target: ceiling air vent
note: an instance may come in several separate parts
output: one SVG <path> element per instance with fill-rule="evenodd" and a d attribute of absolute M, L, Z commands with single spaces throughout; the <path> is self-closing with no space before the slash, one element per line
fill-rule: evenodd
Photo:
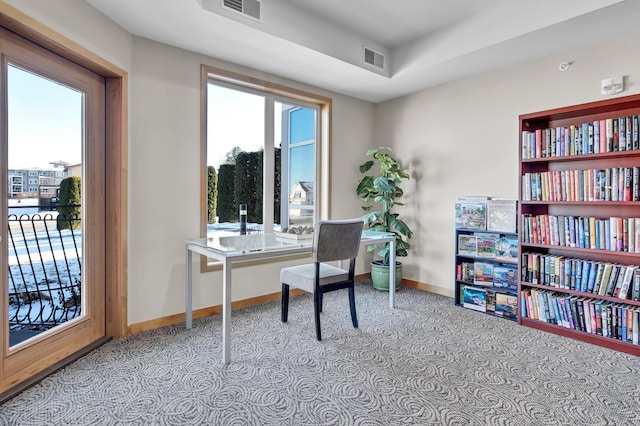
<path fill-rule="evenodd" d="M 364 62 L 380 69 L 384 69 L 384 55 L 369 48 L 364 47 Z"/>
<path fill-rule="evenodd" d="M 222 0 L 222 7 L 225 9 L 230 10 L 243 15 L 259 21 L 261 21 L 260 0 Z"/>

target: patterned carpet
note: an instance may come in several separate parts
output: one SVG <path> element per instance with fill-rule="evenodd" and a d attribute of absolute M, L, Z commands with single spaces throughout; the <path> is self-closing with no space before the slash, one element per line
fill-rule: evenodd
<path fill-rule="evenodd" d="M 404 287 L 397 295 L 397 310 L 388 308 L 388 294 L 374 291 L 367 281 L 356 286 L 360 329 L 351 328 L 346 291 L 326 294 L 322 343 L 315 340 L 312 319 L 312 302 L 309 295 L 292 298 L 287 325 L 279 321 L 279 302 L 234 311 L 232 318 L 232 363 L 224 367 L 221 362 L 221 316 L 196 320 L 191 331 L 179 325 L 142 333 L 121 341 L 112 341 L 0 406 L 0 425 L 285 425 L 640 425 L 640 358 L 527 328 L 505 320 L 453 306 L 452 299 Z"/>

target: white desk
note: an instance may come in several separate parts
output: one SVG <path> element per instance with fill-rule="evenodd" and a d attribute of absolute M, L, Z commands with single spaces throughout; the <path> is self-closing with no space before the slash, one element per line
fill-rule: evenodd
<path fill-rule="evenodd" d="M 298 241 L 279 238 L 274 234 L 252 234 L 250 235 L 216 236 L 208 238 L 200 238 L 186 241 L 186 326 L 189 330 L 192 326 L 192 254 L 197 253 L 220 261 L 223 266 L 223 297 L 222 312 L 223 350 L 222 359 L 225 364 L 231 361 L 231 332 L 230 328 L 231 310 L 232 266 L 233 262 L 244 261 L 266 258 L 287 256 L 304 253 L 310 253 L 312 249 L 312 239 Z M 361 245 L 375 245 L 390 242 L 390 265 L 395 265 L 395 234 L 370 231 L 364 230 L 362 236 Z M 389 281 L 389 304 L 390 308 L 395 308 L 395 268 L 391 266 Z"/>

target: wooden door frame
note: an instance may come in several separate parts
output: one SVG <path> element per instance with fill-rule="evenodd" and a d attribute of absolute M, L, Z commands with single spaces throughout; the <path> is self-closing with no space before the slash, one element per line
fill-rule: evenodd
<path fill-rule="evenodd" d="M 105 270 L 106 336 L 120 339 L 128 336 L 127 297 L 127 272 L 128 190 L 127 186 L 128 166 L 128 73 L 76 43 L 5 3 L 0 1 L 0 26 L 12 31 L 39 45 L 104 77 L 106 83 L 105 102 L 106 147 L 105 228 Z"/>

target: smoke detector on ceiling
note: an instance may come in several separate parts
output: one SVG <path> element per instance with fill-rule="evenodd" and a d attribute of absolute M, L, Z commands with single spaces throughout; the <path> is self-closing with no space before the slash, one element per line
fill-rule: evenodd
<path fill-rule="evenodd" d="M 384 55 L 369 48 L 363 45 L 363 49 L 364 61 L 365 63 L 382 70 L 384 69 L 384 59 L 385 59 Z"/>
<path fill-rule="evenodd" d="M 221 0 L 221 5 L 223 9 L 229 10 L 255 20 L 261 21 L 261 0 Z"/>

